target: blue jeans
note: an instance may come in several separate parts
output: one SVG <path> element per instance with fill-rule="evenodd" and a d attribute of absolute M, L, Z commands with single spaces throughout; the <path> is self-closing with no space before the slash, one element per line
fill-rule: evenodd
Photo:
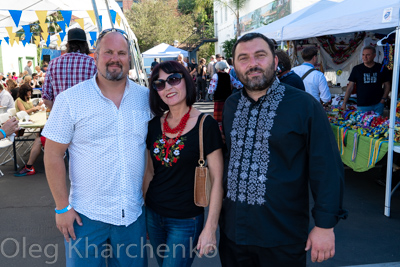
<path fill-rule="evenodd" d="M 169 218 L 160 215 L 146 206 L 146 220 L 148 233 L 152 247 L 152 251 L 150 254 L 154 253 L 160 267 L 186 267 L 191 266 L 196 255 L 194 252 L 196 249 L 198 238 L 203 228 L 204 214 L 202 214 L 192 218 L 182 219 Z"/>
<path fill-rule="evenodd" d="M 64 240 L 66 252 L 66 267 L 77 267 L 106 266 L 106 259 L 109 267 L 118 266 L 147 266 L 147 254 L 145 245 L 147 240 L 146 238 L 145 210 L 143 206 L 142 213 L 136 221 L 127 227 L 125 226 L 118 226 L 92 220 L 82 214 L 78 214 L 82 220 L 83 226 L 79 226 L 75 221 L 74 225 L 74 229 L 76 236 L 76 241 L 70 239 L 70 243 Z"/>
<path fill-rule="evenodd" d="M 380 114 L 378 115 L 382 115 L 383 113 L 384 108 L 384 104 L 380 103 L 374 105 L 368 106 L 357 106 L 357 110 L 364 112 L 371 111 L 375 111 L 373 112 Z"/>

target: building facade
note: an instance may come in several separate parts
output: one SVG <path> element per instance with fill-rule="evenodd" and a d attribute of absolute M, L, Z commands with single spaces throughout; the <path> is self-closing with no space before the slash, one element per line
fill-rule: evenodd
<path fill-rule="evenodd" d="M 239 18 L 240 36 L 254 29 L 258 28 L 304 8 L 319 1 L 320 0 L 267 0 L 263 1 L 255 0 L 248 0 L 245 4 L 243 8 L 239 10 Z M 219 40 L 215 44 L 215 52 L 224 55 L 222 47 L 224 42 L 236 37 L 237 27 L 236 23 L 237 19 L 234 13 L 236 10 L 232 7 L 228 6 L 214 0 L 214 23 L 215 37 Z"/>

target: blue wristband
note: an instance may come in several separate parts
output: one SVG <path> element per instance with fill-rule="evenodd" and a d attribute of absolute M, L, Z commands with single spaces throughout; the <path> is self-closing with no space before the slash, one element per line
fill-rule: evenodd
<path fill-rule="evenodd" d="M 68 211 L 73 207 L 69 204 L 68 206 L 63 209 L 59 210 L 55 209 L 55 212 L 58 214 L 62 214 Z"/>
<path fill-rule="evenodd" d="M 0 131 L 3 135 L 4 137 L 2 138 L 6 138 L 6 134 L 4 130 L 2 129 L 0 129 Z"/>

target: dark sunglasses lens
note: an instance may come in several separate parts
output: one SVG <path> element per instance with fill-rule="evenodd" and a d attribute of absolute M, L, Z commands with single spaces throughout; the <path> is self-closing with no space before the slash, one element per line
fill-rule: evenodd
<path fill-rule="evenodd" d="M 154 88 L 158 91 L 160 91 L 164 89 L 165 87 L 165 81 L 162 81 L 158 80 L 154 82 Z"/>
<path fill-rule="evenodd" d="M 177 77 L 173 77 L 168 79 L 168 83 L 172 86 L 174 86 L 180 84 L 181 80 L 182 79 Z"/>

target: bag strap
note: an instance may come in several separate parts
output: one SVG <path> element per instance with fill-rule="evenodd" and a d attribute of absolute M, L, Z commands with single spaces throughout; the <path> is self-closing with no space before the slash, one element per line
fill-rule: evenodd
<path fill-rule="evenodd" d="M 200 158 L 198 162 L 201 168 L 202 167 L 203 167 L 205 163 L 204 157 L 203 144 L 203 123 L 205 119 L 208 115 L 209 114 L 204 114 L 202 118 L 201 119 L 199 126 L 199 142 Z"/>
<path fill-rule="evenodd" d="M 309 74 L 313 71 L 318 69 L 312 68 L 308 70 L 301 78 L 303 81 Z"/>

